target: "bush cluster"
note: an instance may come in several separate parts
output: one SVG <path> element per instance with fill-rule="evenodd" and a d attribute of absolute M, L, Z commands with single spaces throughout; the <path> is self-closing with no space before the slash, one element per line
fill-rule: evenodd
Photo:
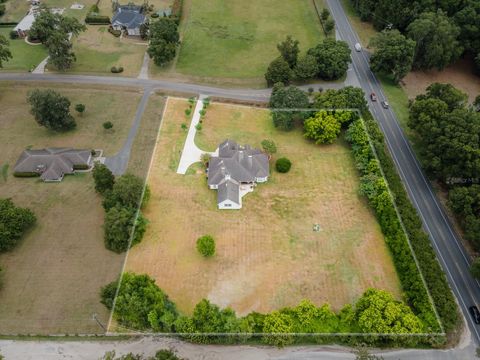
<path fill-rule="evenodd" d="M 382 168 L 385 179 L 388 181 L 389 187 L 395 198 L 395 202 L 405 228 L 409 237 L 411 245 L 413 249 L 426 284 L 442 323 L 444 330 L 448 333 L 454 331 L 459 325 L 460 318 L 457 305 L 443 271 L 439 264 L 435 253 L 431 245 L 430 240 L 422 228 L 422 223 L 418 215 L 416 210 L 411 203 L 393 162 L 386 149 L 383 136 L 376 123 L 369 111 L 363 111 L 363 118 Z"/>
<path fill-rule="evenodd" d="M 122 73 L 124 70 L 124 68 L 120 66 L 120 67 L 113 66 L 112 68 L 111 66 L 111 72 L 114 73 Z"/>
<path fill-rule="evenodd" d="M 288 158 L 284 157 L 277 159 L 275 165 L 276 170 L 280 173 L 285 173 L 289 172 L 290 169 L 292 164 L 290 160 Z"/>
<path fill-rule="evenodd" d="M 112 27 L 111 26 L 108 28 L 108 32 L 115 36 L 116 37 L 120 37 L 120 36 L 122 32 L 121 30 L 116 30 Z"/>
<path fill-rule="evenodd" d="M 214 255 L 216 250 L 214 238 L 210 235 L 205 235 L 197 239 L 196 246 L 197 250 L 202 256 L 206 257 L 210 257 Z"/>

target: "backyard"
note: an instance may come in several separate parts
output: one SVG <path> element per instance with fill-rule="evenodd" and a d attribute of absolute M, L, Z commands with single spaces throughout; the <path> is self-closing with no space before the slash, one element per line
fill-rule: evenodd
<path fill-rule="evenodd" d="M 117 278 L 125 255 L 118 255 L 105 249 L 103 241 L 103 211 L 100 197 L 95 193 L 93 181 L 89 173 L 68 176 L 60 183 L 43 183 L 37 178 L 17 178 L 12 175 L 15 162 L 23 150 L 28 147 L 34 149 L 52 146 L 69 146 L 77 148 L 102 148 L 107 156 L 115 154 L 121 147 L 132 122 L 140 95 L 137 89 L 124 88 L 120 91 L 97 87 L 86 87 L 54 84 L 54 89 L 69 97 L 73 105 L 80 102 L 86 104 L 86 112 L 81 116 L 75 115 L 78 127 L 70 132 L 59 134 L 49 131 L 35 123 L 25 99 L 28 91 L 46 85 L 28 86 L 4 82 L 0 86 L 0 104 L 2 108 L 0 115 L 0 166 L 8 165 L 8 176 L 6 181 L 0 178 L 0 198 L 10 197 L 17 205 L 28 207 L 37 215 L 37 224 L 13 251 L 0 255 L 0 264 L 4 270 L 3 277 L 3 286 L 0 292 L 0 334 L 47 334 L 104 333 L 102 329 L 92 317 L 94 313 L 102 324 L 107 324 L 109 313 L 98 300 L 99 287 Z M 113 130 L 105 131 L 102 127 L 102 122 L 110 120 L 114 125 Z M 146 157 L 151 154 L 136 154 L 137 157 Z M 145 147 L 139 146 L 136 151 L 142 151 Z"/>
<path fill-rule="evenodd" d="M 219 0 L 191 0 L 185 2 L 185 16 L 182 26 L 182 41 L 177 63 L 165 69 L 161 69 L 152 65 L 151 69 L 153 75 L 167 75 L 171 72 L 204 78 L 249 79 L 262 79 L 268 65 L 278 54 L 276 44 L 285 39 L 286 35 L 291 35 L 300 41 L 300 46 L 304 50 L 316 44 L 324 37 L 312 2 L 307 0 L 286 0 L 282 1 L 268 0 L 263 1 L 247 0 L 232 0 L 227 2 Z"/>
<path fill-rule="evenodd" d="M 226 137 L 258 147 L 263 138 L 273 139 L 278 147 L 278 156 L 286 156 L 292 160 L 292 170 L 287 174 L 279 174 L 272 169 L 269 181 L 258 186 L 254 192 L 243 197 L 243 209 L 236 211 L 216 210 L 216 192 L 207 188 L 205 172 L 199 164 L 193 164 L 185 176 L 175 173 L 186 136 L 180 124 L 187 123 L 184 112 L 188 105 L 186 101 L 169 99 L 148 181 L 152 194 L 150 202 L 144 212 L 150 223 L 143 241 L 130 250 L 126 267 L 127 271 L 150 274 L 183 312 L 190 313 L 199 299 L 206 298 L 223 307 L 230 306 L 242 315 L 252 311 L 265 312 L 296 304 L 305 297 L 317 304 L 330 303 L 335 310 L 357 299 L 366 288 L 373 287 L 389 290 L 400 298 L 400 285 L 389 253 L 378 225 L 365 200 L 358 195 L 359 180 L 349 148 L 341 141 L 331 146 L 316 146 L 304 139 L 300 130 L 286 133 L 274 129 L 267 110 L 215 103 L 209 107 L 201 130 L 194 140 L 204 150 L 214 150 Z M 206 260 L 197 253 L 195 246 L 196 238 L 209 233 L 216 239 L 217 251 L 213 258 Z M 317 223 L 321 231 L 312 231 Z"/>

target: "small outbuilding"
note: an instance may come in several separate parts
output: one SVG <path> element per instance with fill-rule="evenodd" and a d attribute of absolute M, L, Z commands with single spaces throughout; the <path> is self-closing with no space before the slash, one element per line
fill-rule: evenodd
<path fill-rule="evenodd" d="M 39 176 L 44 182 L 60 182 L 66 174 L 72 174 L 77 170 L 87 170 L 91 168 L 92 164 L 92 154 L 91 150 L 81 150 L 70 148 L 47 148 L 36 150 L 24 150 L 17 162 L 14 168 L 14 176 L 21 177 L 30 177 Z"/>

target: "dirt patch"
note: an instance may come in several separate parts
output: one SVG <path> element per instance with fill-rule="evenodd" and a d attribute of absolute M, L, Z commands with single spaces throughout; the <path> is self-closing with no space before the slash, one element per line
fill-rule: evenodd
<path fill-rule="evenodd" d="M 471 101 L 472 103 L 476 96 L 480 94 L 480 78 L 473 73 L 473 62 L 469 59 L 461 59 L 456 63 L 446 68 L 442 71 L 433 70 L 427 71 L 411 71 L 404 79 L 404 86 L 409 98 L 413 98 L 418 95 L 425 92 L 425 89 L 431 84 L 436 82 L 441 83 L 449 83 L 468 94 L 470 103 Z"/>
<path fill-rule="evenodd" d="M 273 139 L 277 144 L 280 156 L 288 156 L 294 164 L 289 174 L 272 173 L 271 178 L 243 198 L 243 208 L 238 211 L 224 211 L 216 209 L 216 193 L 207 188 L 205 174 L 194 170 L 183 176 L 175 173 L 175 165 L 185 138 L 185 131 L 181 129 L 187 101 L 169 101 L 148 181 L 152 191 L 151 200 L 144 213 L 150 222 L 144 241 L 130 251 L 126 268 L 130 271 L 150 274 L 183 312 L 189 313 L 200 299 L 207 298 L 222 306 L 230 306 L 240 314 L 256 311 L 266 312 L 286 306 L 295 305 L 305 297 L 319 304 L 329 302 L 336 310 L 358 298 L 365 289 L 373 287 L 389 290 L 399 297 L 401 292 L 399 282 L 378 224 L 364 199 L 358 195 L 359 181 L 349 149 L 343 142 L 323 147 L 316 146 L 304 139 L 300 131 L 286 133 L 273 129 L 268 111 L 232 105 L 212 104 L 208 109 L 198 143 L 210 150 L 227 137 L 257 147 L 263 138 Z M 216 240 L 217 252 L 213 259 L 204 259 L 195 250 L 195 240 L 203 234 L 212 234 Z M 313 224 L 320 224 L 321 231 L 313 232 Z"/>

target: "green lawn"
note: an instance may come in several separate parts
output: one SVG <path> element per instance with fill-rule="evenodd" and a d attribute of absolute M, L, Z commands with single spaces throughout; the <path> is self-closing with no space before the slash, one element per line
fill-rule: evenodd
<path fill-rule="evenodd" d="M 262 77 L 268 65 L 278 54 L 276 44 L 283 40 L 287 35 L 291 35 L 300 41 L 301 49 L 305 50 L 319 42 L 323 37 L 321 27 L 315 13 L 313 3 L 308 0 L 265 0 L 261 1 L 251 0 L 192 0 L 185 25 L 179 57 L 176 67 L 176 71 L 183 74 L 210 77 L 239 78 L 255 78 Z"/>
<path fill-rule="evenodd" d="M 112 74 L 110 70 L 112 66 L 121 66 L 125 69 L 121 76 L 137 76 L 140 70 L 145 52 L 147 47 L 145 45 L 137 44 L 140 40 L 124 39 L 117 38 L 108 32 L 106 26 L 88 26 L 87 31 L 80 34 L 78 38 L 73 39 L 73 49 L 76 55 L 77 59 L 70 71 L 80 73 L 93 73 Z"/>
<path fill-rule="evenodd" d="M 12 58 L 8 61 L 3 63 L 3 70 L 23 70 L 27 71 L 36 66 L 47 56 L 47 51 L 43 45 L 28 45 L 23 39 L 19 39 L 13 40 L 9 39 L 10 28 L 0 28 L 0 34 L 4 36 L 8 39 L 9 43 L 9 48 L 12 54 Z"/>

